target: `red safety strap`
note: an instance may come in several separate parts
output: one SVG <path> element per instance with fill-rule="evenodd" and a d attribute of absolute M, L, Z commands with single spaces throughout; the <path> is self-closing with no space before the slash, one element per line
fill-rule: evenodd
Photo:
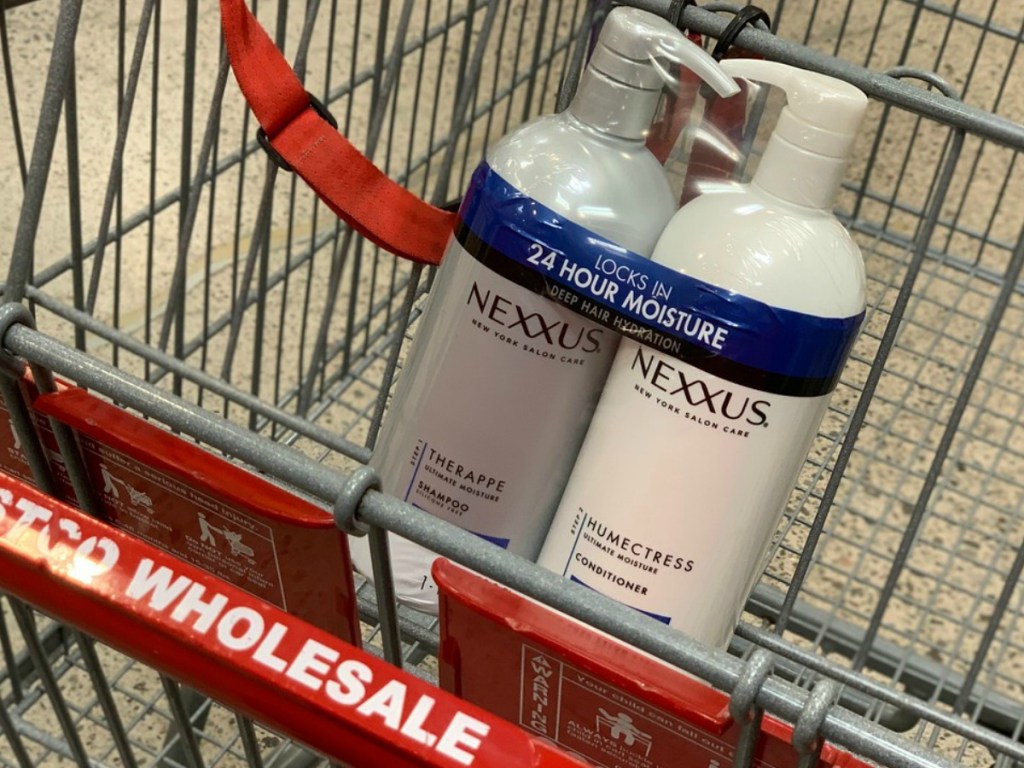
<path fill-rule="evenodd" d="M 336 130 L 336 124 L 320 103 L 310 96 L 284 57 L 247 7 L 245 0 L 221 0 L 221 20 L 227 51 L 238 84 L 262 129 L 261 142 L 278 154 L 285 167 L 295 171 L 335 213 L 357 232 L 391 253 L 418 262 L 435 265 L 441 261 L 456 215 L 430 205 L 385 175 L 347 139 Z"/>

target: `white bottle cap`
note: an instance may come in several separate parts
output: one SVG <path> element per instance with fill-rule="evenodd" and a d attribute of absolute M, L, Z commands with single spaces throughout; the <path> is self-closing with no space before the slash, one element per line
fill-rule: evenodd
<path fill-rule="evenodd" d="M 773 195 L 796 204 L 821 209 L 831 209 L 842 180 L 845 163 L 858 133 L 868 102 L 864 93 L 841 80 L 779 63 L 748 59 L 730 59 L 721 63 L 722 69 L 734 76 L 759 81 L 782 88 L 787 94 L 787 104 L 780 112 L 777 123 L 754 176 L 753 183 Z"/>
<path fill-rule="evenodd" d="M 690 41 L 673 25 L 661 17 L 636 8 L 616 7 L 606 17 L 597 44 L 569 110 L 574 117 L 599 130 L 623 138 L 641 140 L 649 129 L 665 82 L 675 83 L 664 62 L 678 63 L 694 71 L 723 97 L 738 93 L 738 86 L 704 50 Z"/>
<path fill-rule="evenodd" d="M 732 59 L 721 62 L 722 69 L 733 76 L 755 80 L 781 87 L 787 94 L 787 104 L 781 111 L 774 133 L 795 145 L 814 153 L 836 158 L 846 158 L 856 137 L 867 106 L 867 97 L 858 89 L 842 80 L 779 63 L 752 59 Z"/>

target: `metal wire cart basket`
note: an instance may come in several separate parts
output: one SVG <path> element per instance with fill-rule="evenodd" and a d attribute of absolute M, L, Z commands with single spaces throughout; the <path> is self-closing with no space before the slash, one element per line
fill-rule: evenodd
<path fill-rule="evenodd" d="M 332 509 L 354 504 L 378 544 L 390 529 L 662 658 L 798 728 L 811 766 L 822 738 L 880 765 L 1009 765 L 1024 761 L 1024 594 L 1016 589 L 1024 564 L 1024 345 L 1024 256 L 1023 93 L 1020 75 L 1024 9 L 1013 0 L 765 2 L 775 30 L 746 27 L 735 41 L 753 52 L 843 78 L 863 89 L 873 102 L 836 210 L 863 249 L 870 284 L 867 322 L 790 503 L 765 570 L 727 655 L 695 645 L 598 596 L 561 588 L 556 578 L 367 488 L 363 472 L 431 274 L 355 237 L 301 182 L 268 162 L 223 53 L 215 3 L 0 1 L 5 106 L 0 112 L 1 385 L 16 430 L 27 408 L 15 380 L 27 362 L 42 392 L 64 379 Z M 592 0 L 331 0 L 251 3 L 305 82 L 338 119 L 342 132 L 393 178 L 438 205 L 459 195 L 486 145 L 533 115 L 553 111 L 572 88 L 603 2 Z M 344 745 L 322 757 L 221 705 L 150 669 L 148 648 L 122 653 L 88 638 L 57 595 L 43 613 L 6 594 L 0 625 L 1 765 L 297 766 L 356 760 Z M 397 610 L 386 584 L 358 589 L 365 648 L 431 682 L 436 676 L 437 628 L 422 616 Z M 689 4 L 680 22 L 709 38 L 720 37 L 736 6 Z M 56 431 L 73 484 L 87 498 L 88 478 L 76 472 L 73 436 Z M 266 688 L 247 711 L 272 724 L 278 702 Z M 651 0 L 634 4 L 667 16 L 685 5 Z M 0 588 L 19 595 L 26 584 L 2 581 Z"/>

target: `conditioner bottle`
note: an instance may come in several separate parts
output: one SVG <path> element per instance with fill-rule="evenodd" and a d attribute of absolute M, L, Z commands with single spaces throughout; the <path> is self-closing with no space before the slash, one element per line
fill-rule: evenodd
<path fill-rule="evenodd" d="M 545 274 L 573 254 L 594 252 L 647 257 L 676 207 L 663 168 L 643 144 L 661 95 L 666 60 L 693 68 L 721 93 L 735 93 L 736 86 L 708 55 L 662 18 L 637 9 L 616 8 L 609 14 L 573 101 L 565 112 L 532 121 L 491 147 L 466 192 L 456 225 L 370 462 L 382 479 L 384 491 L 528 559 L 535 560 L 584 435 L 618 343 L 617 334 L 580 314 L 569 302 L 551 300 L 557 294 Z M 427 612 L 436 612 L 436 588 L 429 573 L 435 554 L 394 535 L 389 538 L 398 601 Z M 351 541 L 355 567 L 370 578 L 370 557 L 365 539 Z M 570 268 L 565 277 L 592 289 L 599 277 L 592 270 Z"/>
<path fill-rule="evenodd" d="M 860 91 L 841 81 L 779 64 L 747 59 L 722 62 L 727 73 L 783 87 L 788 97 L 751 183 L 703 195 L 686 204 L 673 218 L 653 251 L 651 267 L 663 269 L 661 296 L 638 309 L 647 328 L 634 337 L 658 340 L 657 346 L 624 339 L 539 559 L 542 565 L 646 613 L 712 646 L 726 646 L 755 580 L 863 318 L 865 302 L 864 265 L 857 245 L 831 211 L 868 100 Z"/>

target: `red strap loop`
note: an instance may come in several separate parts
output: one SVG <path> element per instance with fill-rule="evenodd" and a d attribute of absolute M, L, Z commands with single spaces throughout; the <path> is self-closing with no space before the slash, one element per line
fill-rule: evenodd
<path fill-rule="evenodd" d="M 360 234 L 391 253 L 421 263 L 435 265 L 440 262 L 454 224 L 455 214 L 430 205 L 385 175 L 325 118 L 322 108 L 316 108 L 289 64 L 242 0 L 220 0 L 222 27 L 228 55 L 238 84 L 274 152 L 303 179 L 337 216 Z"/>

